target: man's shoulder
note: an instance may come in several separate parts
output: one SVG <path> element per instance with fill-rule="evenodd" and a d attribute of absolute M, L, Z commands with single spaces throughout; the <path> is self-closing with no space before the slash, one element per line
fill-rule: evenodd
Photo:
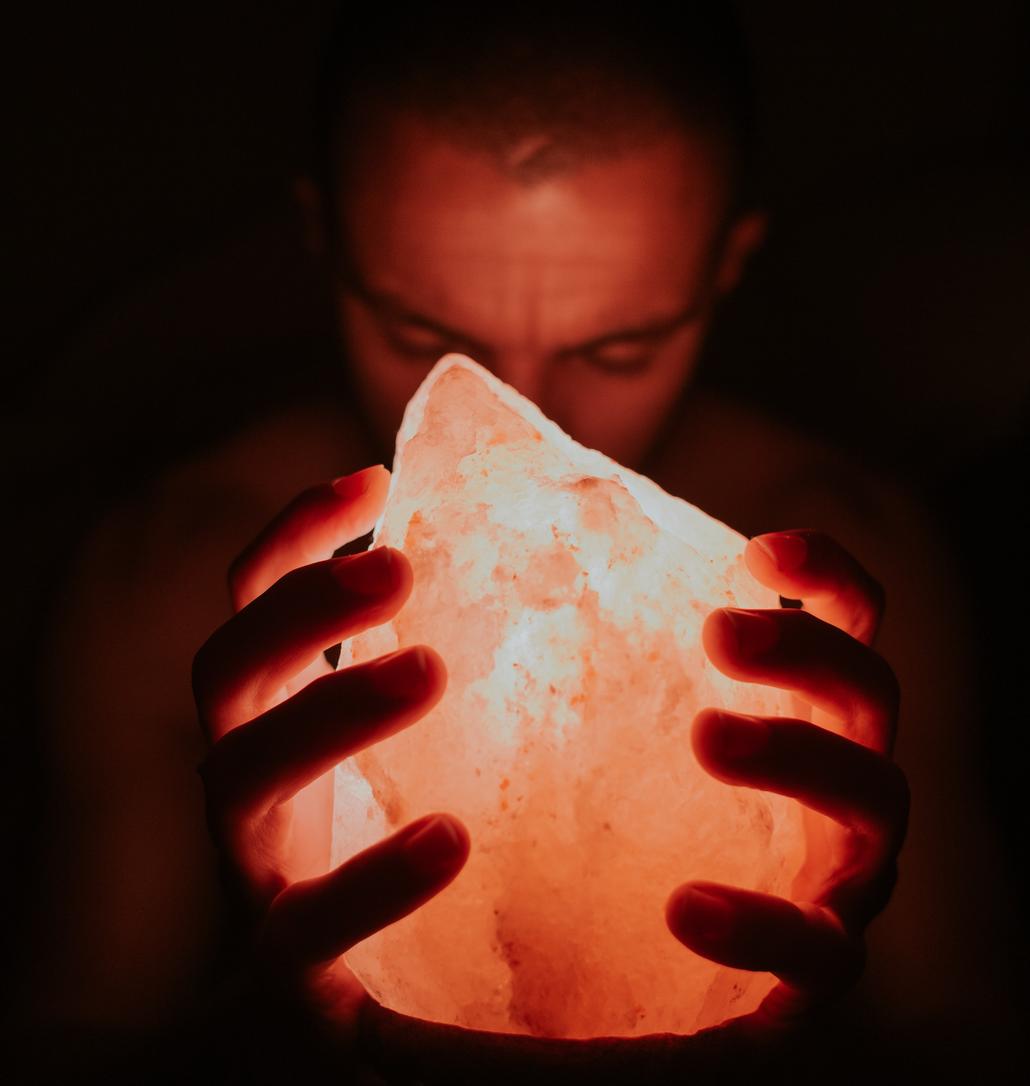
<path fill-rule="evenodd" d="M 305 487 L 353 469 L 349 456 L 359 455 L 351 437 L 341 432 L 342 418 L 327 409 L 293 408 L 247 426 L 208 450 L 170 468 L 130 498 L 106 511 L 70 558 L 67 582 L 56 607 L 51 635 L 55 658 L 70 661 L 74 675 L 55 697 L 90 702 L 103 709 L 115 688 L 128 710 L 148 705 L 154 691 L 160 691 L 174 715 L 190 719 L 189 660 L 202 641 L 231 614 L 227 575 L 232 560 L 286 503 Z M 82 715 L 71 705 L 65 715 Z"/>
<path fill-rule="evenodd" d="M 309 486 L 360 467 L 360 448 L 343 415 L 331 408 L 296 406 L 256 421 L 151 479 L 144 488 L 107 510 L 77 547 L 69 562 L 68 579 L 55 613 L 56 633 L 62 651 L 75 651 L 80 639 L 88 634 L 98 653 L 118 642 L 121 650 L 139 654 L 150 650 L 135 641 L 142 635 L 191 644 L 230 616 L 226 575 L 233 559 L 297 493 Z"/>
<path fill-rule="evenodd" d="M 810 509 L 813 515 L 832 509 L 835 515 L 845 509 L 861 520 L 878 519 L 883 504 L 892 505 L 899 499 L 895 485 L 856 456 L 755 406 L 708 391 L 698 393 L 672 432 L 658 461 L 659 482 L 747 535 L 794 526 L 786 522 Z"/>
<path fill-rule="evenodd" d="M 152 570 L 155 562 L 167 568 L 196 560 L 205 548 L 236 553 L 296 494 L 310 485 L 361 467 L 363 447 L 356 428 L 343 409 L 333 405 L 298 404 L 255 420 L 201 451 L 179 461 L 149 481 L 144 488 L 109 511 L 87 542 L 87 551 L 100 549 L 117 563 L 120 574 L 142 573 L 141 565 Z"/>
<path fill-rule="evenodd" d="M 322 480 L 362 466 L 363 445 L 353 420 L 339 404 L 296 404 L 260 418 L 205 451 L 182 462 L 155 483 L 153 494 L 158 500 L 185 511 L 199 499 L 213 511 L 253 509 L 273 514 L 299 491 Z"/>

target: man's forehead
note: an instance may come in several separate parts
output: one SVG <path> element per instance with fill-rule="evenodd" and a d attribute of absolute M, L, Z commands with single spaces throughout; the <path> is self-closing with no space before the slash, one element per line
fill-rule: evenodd
<path fill-rule="evenodd" d="M 340 198 L 342 211 L 356 202 L 367 211 L 370 201 L 436 209 L 445 203 L 531 205 L 552 199 L 539 194 L 575 189 L 593 215 L 639 212 L 639 204 L 653 205 L 667 216 L 673 205 L 724 205 L 729 192 L 726 153 L 707 136 L 689 133 L 680 126 L 668 126 L 646 141 L 630 145 L 614 144 L 609 153 L 582 158 L 571 150 L 565 157 L 567 168 L 543 175 L 531 183 L 511 172 L 543 152 L 561 159 L 561 141 L 552 133 L 537 130 L 514 139 L 499 154 L 486 148 L 464 145 L 413 115 L 398 112 L 367 132 L 348 149 Z"/>
<path fill-rule="evenodd" d="M 412 306 L 456 312 L 481 309 L 482 298 L 540 291 L 557 299 L 590 298 L 609 311 L 623 294 L 646 293 L 658 313 L 677 305 L 703 273 L 725 202 L 717 162 L 688 140 L 673 137 L 612 160 L 592 164 L 528 187 L 505 176 L 488 157 L 414 130 L 411 144 L 404 144 L 405 129 L 397 128 L 380 156 L 369 156 L 341 208 L 351 259 L 369 285 L 409 300 Z M 639 301 L 626 297 L 625 314 L 640 314 Z"/>

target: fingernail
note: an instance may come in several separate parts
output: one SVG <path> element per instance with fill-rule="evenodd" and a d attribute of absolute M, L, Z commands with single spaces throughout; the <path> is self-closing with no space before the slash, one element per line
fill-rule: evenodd
<path fill-rule="evenodd" d="M 380 464 L 364 468 L 357 472 L 333 479 L 330 484 L 336 493 L 346 498 L 357 498 L 368 490 L 377 472 L 383 469 L 384 465 Z"/>
<path fill-rule="evenodd" d="M 465 844 L 452 819 L 444 816 L 432 816 L 425 824 L 403 843 L 403 851 L 410 864 L 421 873 L 428 876 L 438 875 L 453 869 L 458 859 L 464 854 Z"/>
<path fill-rule="evenodd" d="M 716 945 L 725 943 L 733 935 L 736 925 L 735 913 L 730 905 L 720 895 L 688 885 L 677 892 L 674 907 L 678 929 L 706 944 Z"/>
<path fill-rule="evenodd" d="M 792 572 L 804 565 L 808 556 L 808 542 L 803 536 L 787 533 L 769 533 L 754 537 L 753 541 L 780 572 Z"/>
<path fill-rule="evenodd" d="M 779 626 L 772 615 L 732 608 L 723 608 L 724 614 L 729 618 L 739 653 L 746 657 L 759 656 L 769 651 L 779 641 Z"/>
<path fill-rule="evenodd" d="M 769 726 L 764 720 L 719 713 L 719 723 L 715 733 L 715 740 L 719 752 L 731 760 L 751 758 L 764 750 L 767 746 L 769 738 Z"/>
<path fill-rule="evenodd" d="M 374 662 L 369 671 L 369 678 L 376 691 L 393 699 L 404 701 L 418 700 L 426 691 L 429 683 L 429 665 L 428 655 L 422 645 L 411 649 L 404 649 Z"/>
<path fill-rule="evenodd" d="M 383 596 L 393 588 L 397 581 L 396 560 L 391 548 L 384 546 L 356 555 L 339 559 L 332 568 L 333 574 L 340 585 L 350 592 L 363 597 L 372 598 Z"/>

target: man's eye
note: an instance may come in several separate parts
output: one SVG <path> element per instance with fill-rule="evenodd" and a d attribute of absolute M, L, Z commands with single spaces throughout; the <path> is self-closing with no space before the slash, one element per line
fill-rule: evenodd
<path fill-rule="evenodd" d="M 417 326 L 409 325 L 394 328 L 391 338 L 396 348 L 403 353 L 420 356 L 434 354 L 441 355 L 447 353 L 448 343 L 435 333 Z"/>
<path fill-rule="evenodd" d="M 620 343 L 611 343 L 587 352 L 586 357 L 589 362 L 601 369 L 612 372 L 634 372 L 646 368 L 650 361 L 651 354 L 653 349 L 651 345 L 638 342 L 625 341 Z"/>

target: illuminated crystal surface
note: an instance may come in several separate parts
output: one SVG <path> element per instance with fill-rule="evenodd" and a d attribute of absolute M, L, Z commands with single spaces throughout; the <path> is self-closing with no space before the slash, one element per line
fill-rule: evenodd
<path fill-rule="evenodd" d="M 568 1037 L 692 1031 L 753 1009 L 775 982 L 771 976 L 721 968 L 682 947 L 664 925 L 664 903 L 674 886 L 695 877 L 786 895 L 803 856 L 800 808 L 791 800 L 719 783 L 697 765 L 688 736 L 692 718 L 706 704 L 750 712 L 797 715 L 787 696 L 769 688 L 732 682 L 709 665 L 700 642 L 701 621 L 716 606 L 776 607 L 779 599 L 752 579 L 741 560 L 745 538 L 647 479 L 576 443 L 523 397 L 462 355 L 440 359 L 408 405 L 398 439 L 389 497 L 373 541 L 403 549 L 415 569 L 413 594 L 394 620 L 345 643 L 341 667 L 408 645 L 430 643 L 448 664 L 448 691 L 430 715 L 336 768 L 333 865 L 410 821 L 433 810 L 454 812 L 469 827 L 473 849 L 464 871 L 435 900 L 348 951 L 346 962 L 379 1002 L 404 1014 L 473 1028 Z"/>

